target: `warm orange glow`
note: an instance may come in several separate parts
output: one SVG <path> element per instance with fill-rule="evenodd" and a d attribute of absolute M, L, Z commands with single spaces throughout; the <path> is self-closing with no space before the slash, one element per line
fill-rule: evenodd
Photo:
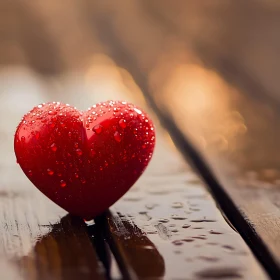
<path fill-rule="evenodd" d="M 235 94 L 234 89 L 227 84 L 216 72 L 207 69 L 197 64 L 185 64 L 177 66 L 172 72 L 172 75 L 163 86 L 163 91 L 157 95 L 158 102 L 164 99 L 173 113 L 176 120 L 179 126 L 184 126 L 183 131 L 187 132 L 189 136 L 193 137 L 198 144 L 203 148 L 214 146 L 221 150 L 227 150 L 235 145 L 235 136 L 246 133 L 247 129 L 244 119 L 240 113 L 234 109 L 232 102 L 228 97 Z"/>

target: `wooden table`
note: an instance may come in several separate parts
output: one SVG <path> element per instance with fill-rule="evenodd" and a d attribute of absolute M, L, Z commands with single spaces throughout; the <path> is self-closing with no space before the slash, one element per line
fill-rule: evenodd
<path fill-rule="evenodd" d="M 1 217 L 0 244 L 0 279 L 60 280 L 89 279 L 280 279 L 279 252 L 280 212 L 279 191 L 280 181 L 278 147 L 280 136 L 278 127 L 279 113 L 278 53 L 280 8 L 276 1 L 248 1 L 244 3 L 218 0 L 209 2 L 156 0 L 82 1 L 75 0 L 35 2 L 24 0 L 0 2 L 0 118 L 1 156 L 0 213 Z M 72 104 L 82 110 L 97 102 L 108 99 L 123 99 L 137 104 L 150 113 L 157 126 L 157 144 L 155 154 L 148 169 L 131 190 L 106 212 L 95 220 L 95 225 L 88 227 L 79 219 L 71 216 L 50 201 L 34 188 L 16 164 L 13 149 L 13 133 L 22 115 L 40 102 L 59 101 Z"/>

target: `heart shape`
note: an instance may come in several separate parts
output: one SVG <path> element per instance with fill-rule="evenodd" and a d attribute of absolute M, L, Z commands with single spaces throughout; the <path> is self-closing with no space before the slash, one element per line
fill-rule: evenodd
<path fill-rule="evenodd" d="M 39 105 L 26 114 L 20 123 L 16 131 L 14 144 L 17 161 L 28 178 L 38 189 L 53 201 L 70 213 L 87 219 L 91 219 L 104 211 L 124 195 L 137 180 L 146 168 L 152 156 L 155 144 L 155 132 L 153 123 L 143 111 L 134 105 L 126 102 L 107 101 L 103 103 L 98 103 L 84 112 L 80 112 L 74 107 L 56 102 Z"/>

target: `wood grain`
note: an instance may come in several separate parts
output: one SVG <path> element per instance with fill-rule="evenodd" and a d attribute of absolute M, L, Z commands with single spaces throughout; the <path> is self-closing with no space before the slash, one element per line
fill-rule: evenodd
<path fill-rule="evenodd" d="M 28 190 L 28 186 L 24 180 L 20 183 L 15 183 L 21 188 L 16 191 L 1 190 L 1 229 L 0 233 L 1 247 L 1 252 L 0 261 L 3 268 L 1 271 L 1 278 L 6 279 L 77 279 L 81 277 L 84 279 L 104 279 L 104 270 L 97 260 L 97 257 L 82 221 L 66 215 L 67 214 L 51 203 L 34 189 Z M 19 170 L 16 168 L 12 171 L 13 176 L 20 176 Z M 13 180 L 11 176 L 7 187 L 13 188 Z M 3 166 L 1 172 L 7 172 Z"/>
<path fill-rule="evenodd" d="M 158 128 L 158 138 L 156 152 L 151 164 L 143 176 L 127 194 L 111 208 L 112 214 L 106 217 L 107 229 L 111 238 L 111 245 L 121 258 L 122 265 L 128 269 L 128 277 L 132 279 L 183 279 L 199 279 L 208 277 L 217 278 L 267 279 L 266 275 L 260 268 L 256 261 L 239 235 L 227 224 L 202 182 L 192 170 L 184 163 L 180 157 L 165 141 Z"/>

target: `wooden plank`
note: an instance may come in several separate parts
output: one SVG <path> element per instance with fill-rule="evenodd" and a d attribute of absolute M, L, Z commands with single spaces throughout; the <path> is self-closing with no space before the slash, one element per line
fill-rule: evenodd
<path fill-rule="evenodd" d="M 267 279 L 265 274 L 257 263 L 254 257 L 239 235 L 227 224 L 202 182 L 188 166 L 184 163 L 179 155 L 168 145 L 158 129 L 158 138 L 156 152 L 151 164 L 143 176 L 129 192 L 111 208 L 112 214 L 107 216 L 107 229 L 111 238 L 111 245 L 121 258 L 122 265 L 128 269 L 127 274 L 129 278 L 134 279 L 176 279 L 226 278 L 231 279 L 239 278 L 246 279 Z"/>
<path fill-rule="evenodd" d="M 254 80 L 248 79 L 248 75 L 239 74 L 235 81 L 241 81 L 242 89 L 234 88 L 213 70 L 204 67 L 198 54 L 191 46 L 192 36 L 187 43 L 184 38 L 176 38 L 176 43 L 168 38 L 174 35 L 165 29 L 152 15 L 148 15 L 136 4 L 137 10 L 130 1 L 130 8 L 131 14 L 127 15 L 116 7 L 107 14 L 103 13 L 99 20 L 100 35 L 103 40 L 112 46 L 109 52 L 119 64 L 127 69 L 144 92 L 166 126 L 177 135 L 173 138 L 185 152 L 190 156 L 191 160 L 200 171 L 209 185 L 228 216 L 275 279 L 279 277 L 278 254 L 278 220 L 279 214 L 276 202 L 278 196 L 277 187 L 267 189 L 269 176 L 278 182 L 275 174 L 278 174 L 276 149 L 278 141 L 276 128 L 278 121 L 276 111 L 277 105 L 263 94 L 265 90 L 255 94 L 257 98 L 247 96 L 243 89 L 250 88 L 258 92 L 258 87 Z M 213 176 L 212 172 L 190 143 L 189 138 L 196 145 L 209 162 L 219 180 Z M 221 65 L 224 60 L 219 60 L 219 51 L 212 56 L 210 51 L 209 66 Z M 235 77 L 237 69 L 233 73 L 229 67 L 220 67 L 219 71 L 227 77 Z M 145 40 L 149 42 L 149 49 L 143 46 Z M 129 21 L 130 28 L 123 31 L 122 26 L 127 26 Z M 110 22 L 109 18 L 116 18 L 115 23 Z M 235 62 L 236 56 L 229 61 Z M 260 117 L 256 116 L 256 112 L 260 112 Z M 98 14 L 95 19 L 98 25 Z M 162 50 L 160 45 L 167 46 Z M 213 60 L 217 64 L 211 64 Z"/>

